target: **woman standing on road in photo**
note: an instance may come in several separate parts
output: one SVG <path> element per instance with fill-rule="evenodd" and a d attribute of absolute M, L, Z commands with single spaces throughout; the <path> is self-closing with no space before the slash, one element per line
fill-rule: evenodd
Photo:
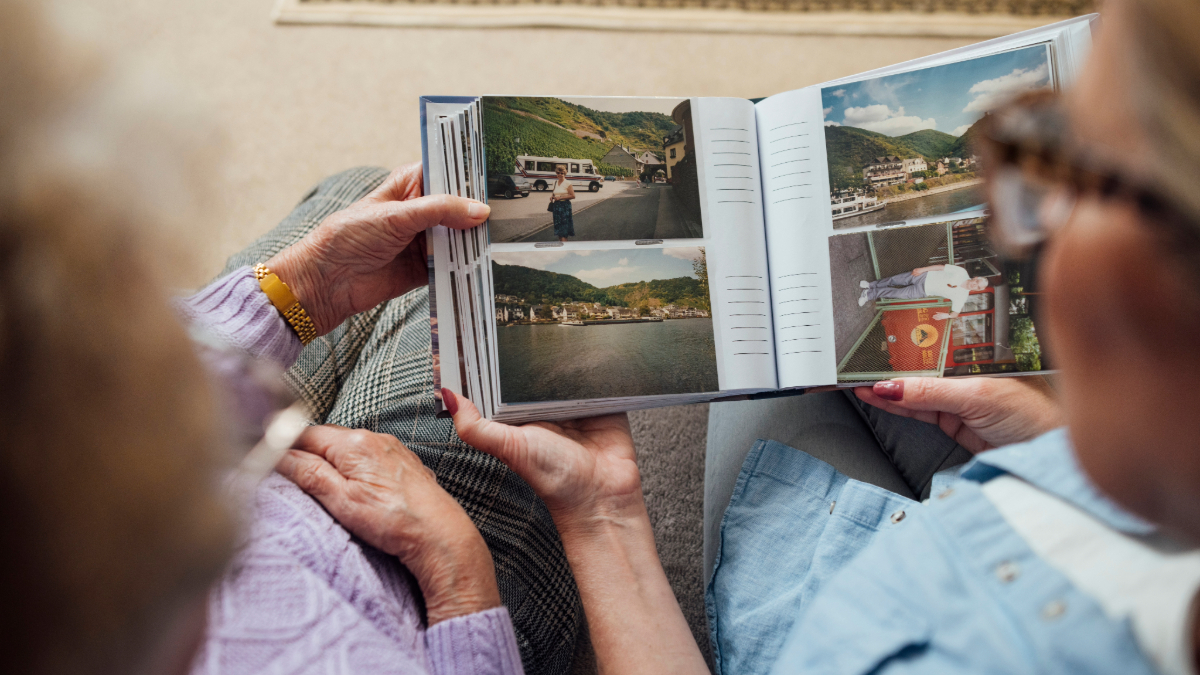
<path fill-rule="evenodd" d="M 573 187 L 566 179 L 566 166 L 560 165 L 556 170 L 557 178 L 551 198 L 550 206 L 554 219 L 554 231 L 559 240 L 565 243 L 568 237 L 575 236 L 571 200 L 575 199 L 575 193 Z"/>

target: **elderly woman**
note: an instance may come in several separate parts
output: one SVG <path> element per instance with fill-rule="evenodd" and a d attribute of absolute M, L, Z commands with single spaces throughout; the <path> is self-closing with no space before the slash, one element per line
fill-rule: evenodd
<path fill-rule="evenodd" d="M 1190 0 L 1110 1 L 1085 74 L 1061 100 L 1026 101 L 996 113 L 991 134 L 994 222 L 1006 241 L 1041 249 L 1045 339 L 1059 368 L 1059 403 L 1043 389 L 1010 379 L 938 380 L 902 379 L 857 390 L 854 401 L 834 392 L 771 402 L 712 406 L 706 489 L 706 552 L 709 556 L 708 614 L 717 669 L 724 673 L 941 673 L 986 672 L 1195 673 L 1200 665 L 1200 550 L 1200 423 L 1193 383 L 1200 377 L 1200 355 L 1189 340 L 1200 328 L 1200 190 L 1200 41 L 1200 5 Z M 614 672 L 706 672 L 655 555 L 627 422 L 620 416 L 516 428 L 483 420 L 468 400 L 448 398 L 461 438 L 509 463 L 550 505 L 576 575 L 600 665 Z M 969 459 L 953 479 L 937 472 Z"/>
<path fill-rule="evenodd" d="M 571 202 L 576 196 L 573 186 L 566 178 L 568 168 L 564 165 L 559 165 L 556 169 L 556 180 L 554 184 L 549 207 L 553 215 L 554 231 L 560 242 L 566 242 L 568 238 L 575 235 L 573 223 L 573 215 Z"/>
<path fill-rule="evenodd" d="M 424 230 L 438 223 L 458 229 L 479 225 L 490 212 L 485 204 L 453 197 L 420 197 L 420 168 L 352 171 L 321 183 L 288 220 L 203 291 L 169 305 L 173 258 L 148 243 L 162 224 L 151 205 L 164 199 L 179 207 L 171 186 L 188 185 L 171 144 L 128 121 L 129 106 L 112 106 L 111 92 L 88 84 L 101 67 L 80 65 L 44 25 L 33 2 L 0 2 L 0 355 L 5 443 L 0 455 L 5 552 L 0 579 L 0 648 L 7 668 L 20 673 L 345 672 L 380 673 L 521 673 L 524 649 L 534 670 L 554 672 L 573 654 L 575 618 L 569 574 L 537 576 L 555 560 L 554 539 L 540 548 L 537 502 L 498 462 L 461 444 L 448 421 L 434 420 L 430 387 Z M 320 419 L 402 433 L 378 433 L 336 425 L 312 426 L 245 505 L 225 488 L 248 429 L 261 428 L 277 397 L 260 376 L 263 363 L 287 367 L 299 360 L 288 377 Z M 452 491 L 492 528 L 503 528 L 504 542 L 495 556 Z M 349 403 L 368 400 L 365 421 Z M 350 367 L 366 363 L 367 383 Z M 511 616 L 525 620 L 519 640 Z M 391 342 L 365 340 L 376 330 Z M 530 563 L 511 550 L 530 549 Z M 179 325 L 183 315 L 197 344 Z"/>

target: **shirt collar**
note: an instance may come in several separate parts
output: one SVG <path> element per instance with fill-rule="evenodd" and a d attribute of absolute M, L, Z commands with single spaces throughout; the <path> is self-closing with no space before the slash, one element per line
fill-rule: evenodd
<path fill-rule="evenodd" d="M 1129 512 L 1099 491 L 1079 465 L 1065 427 L 1045 433 L 1031 441 L 981 453 L 969 462 L 960 473 L 961 478 L 982 483 L 1004 474 L 1010 474 L 1023 480 L 1078 507 L 1114 529 L 1132 535 L 1145 535 L 1153 533 L 1157 529 L 1155 525 Z"/>

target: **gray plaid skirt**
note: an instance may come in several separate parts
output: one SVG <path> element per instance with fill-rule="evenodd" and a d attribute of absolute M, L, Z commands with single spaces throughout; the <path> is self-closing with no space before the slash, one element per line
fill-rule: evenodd
<path fill-rule="evenodd" d="M 521 479 L 498 460 L 461 442 L 450 420 L 435 418 L 431 362 L 428 288 L 421 288 L 353 317 L 307 346 L 285 377 L 290 390 L 308 405 L 316 424 L 330 423 L 394 435 L 408 446 L 436 474 L 440 485 L 459 501 L 482 534 L 494 560 L 500 595 L 512 618 L 526 674 L 568 673 L 584 621 L 580 598 L 553 521 L 545 505 Z M 389 173 L 382 168 L 356 168 L 331 177 L 318 184 L 278 226 L 229 259 L 223 275 L 267 259 L 305 236 L 328 215 L 345 208 L 379 186 Z"/>

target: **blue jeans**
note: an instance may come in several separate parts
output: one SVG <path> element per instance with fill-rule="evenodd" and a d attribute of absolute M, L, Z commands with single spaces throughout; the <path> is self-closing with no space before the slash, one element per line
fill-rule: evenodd
<path fill-rule="evenodd" d="M 911 499 L 927 499 L 934 473 L 964 463 L 973 456 L 941 431 L 938 426 L 891 414 L 862 402 L 849 390 L 841 391 L 753 401 L 715 403 L 710 405 L 704 488 L 704 580 L 706 585 L 711 575 L 719 541 L 720 525 L 746 457 L 757 439 L 774 440 L 812 455 L 852 478 L 881 487 Z"/>

